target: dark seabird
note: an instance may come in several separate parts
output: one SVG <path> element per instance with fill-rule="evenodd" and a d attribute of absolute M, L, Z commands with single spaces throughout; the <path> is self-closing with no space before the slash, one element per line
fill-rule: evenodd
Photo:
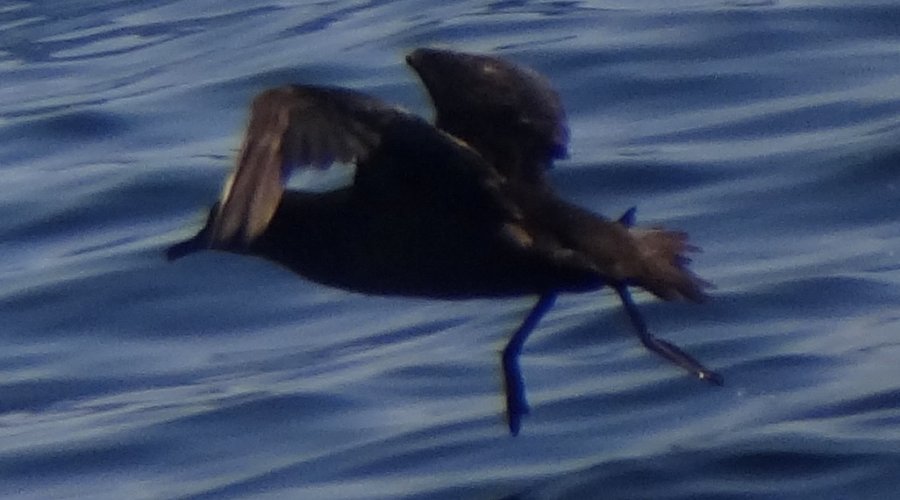
<path fill-rule="evenodd" d="M 617 220 L 609 220 L 560 198 L 546 181 L 545 172 L 554 160 L 567 156 L 568 131 L 561 101 L 544 76 L 495 57 L 432 49 L 416 49 L 405 58 L 429 90 L 436 112 L 435 125 L 365 94 L 343 88 L 303 85 L 284 86 L 262 92 L 254 99 L 237 166 L 199 234 L 168 249 L 169 260 L 200 250 L 212 249 L 257 256 L 280 264 L 310 280 L 360 293 L 454 299 L 535 295 L 540 299 L 513 335 L 502 353 L 508 422 L 513 435 L 519 431 L 521 417 L 529 411 L 517 358 L 528 335 L 554 303 L 557 294 L 594 291 L 607 285 L 617 292 L 642 344 L 702 379 L 720 385 L 723 378 L 674 345 L 650 334 L 630 295 L 628 286 L 638 286 L 665 300 L 704 301 L 706 283 L 688 270 L 686 253 L 693 250 L 685 233 L 655 228 L 633 228 L 634 208 Z M 322 194 L 284 189 L 292 168 L 327 168 L 335 161 L 357 165 L 352 185 Z"/>

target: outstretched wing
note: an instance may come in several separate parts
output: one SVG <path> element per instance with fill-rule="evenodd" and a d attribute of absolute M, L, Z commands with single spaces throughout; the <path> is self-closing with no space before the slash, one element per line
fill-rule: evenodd
<path fill-rule="evenodd" d="M 207 246 L 215 248 L 244 248 L 266 228 L 280 201 L 284 185 L 292 169 L 310 167 L 324 168 L 336 161 L 346 163 L 363 161 L 379 147 L 384 127 L 398 119 L 415 119 L 403 111 L 364 94 L 346 89 L 309 86 L 285 86 L 268 90 L 257 96 L 253 102 L 249 122 L 234 172 L 226 183 L 217 209 L 210 222 Z"/>
<path fill-rule="evenodd" d="M 476 150 L 502 174 L 513 180 L 536 184 L 543 183 L 545 169 L 551 166 L 553 160 L 567 157 L 568 133 L 564 108 L 558 95 L 543 76 L 532 70 L 495 57 L 426 48 L 419 48 L 409 54 L 405 60 L 418 74 L 431 96 L 436 112 L 435 123 L 437 127 L 463 140 Z"/>

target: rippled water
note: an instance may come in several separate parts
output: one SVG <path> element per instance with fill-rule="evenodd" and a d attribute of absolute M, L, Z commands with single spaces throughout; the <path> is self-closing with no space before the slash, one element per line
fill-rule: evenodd
<path fill-rule="evenodd" d="M 171 1 L 152 4 L 128 1 L 10 2 L 0 5 L 0 250 L 0 495 L 25 498 L 890 498 L 900 487 L 900 127 L 900 5 L 891 1 L 824 1 L 370 2 L 253 2 Z M 532 300 L 445 302 L 364 297 L 307 283 L 263 261 L 209 252 L 170 265 L 161 257 L 164 247 L 196 230 L 230 167 L 252 95 L 270 85 L 297 82 L 351 86 L 429 115 L 427 97 L 402 62 L 403 53 L 421 44 L 500 54 L 548 74 L 566 102 L 573 134 L 570 160 L 559 163 L 551 176 L 563 194 L 594 210 L 614 216 L 637 204 L 639 221 L 687 230 L 703 249 L 693 268 L 719 287 L 704 306 L 663 303 L 641 294 L 641 307 L 653 331 L 682 345 L 727 378 L 722 389 L 702 385 L 639 347 L 610 292 L 563 297 L 527 345 L 522 361 L 533 409 L 519 437 L 509 437 L 503 419 L 498 352 Z"/>

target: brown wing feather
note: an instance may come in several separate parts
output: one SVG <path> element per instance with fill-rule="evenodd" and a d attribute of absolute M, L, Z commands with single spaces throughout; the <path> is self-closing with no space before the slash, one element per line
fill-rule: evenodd
<path fill-rule="evenodd" d="M 266 228 L 280 201 L 284 186 L 291 169 L 309 167 L 324 168 L 336 161 L 348 163 L 365 159 L 379 144 L 381 131 L 386 124 L 406 113 L 369 96 L 346 89 L 306 86 L 286 86 L 265 91 L 256 97 L 252 105 L 249 122 L 235 169 L 225 186 L 209 232 L 208 246 L 215 248 L 245 247 Z"/>
<path fill-rule="evenodd" d="M 436 126 L 465 141 L 491 163 L 498 171 L 512 180 L 543 184 L 544 172 L 554 160 L 567 156 L 568 132 L 565 113 L 560 98 L 543 76 L 532 70 L 495 57 L 426 48 L 419 48 L 410 53 L 406 60 L 417 73 L 428 90 L 436 111 Z"/>

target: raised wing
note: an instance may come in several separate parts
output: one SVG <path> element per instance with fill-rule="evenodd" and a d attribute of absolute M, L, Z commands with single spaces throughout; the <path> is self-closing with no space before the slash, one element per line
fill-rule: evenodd
<path fill-rule="evenodd" d="M 491 56 L 469 54 L 437 49 L 421 48 L 413 51 L 406 58 L 407 62 L 418 74 L 431 96 L 436 112 L 435 123 L 437 127 L 463 140 L 476 150 L 502 174 L 513 180 L 536 184 L 543 183 L 545 171 L 554 160 L 567 157 L 568 132 L 565 113 L 559 97 L 544 77 L 534 71 Z"/>
<path fill-rule="evenodd" d="M 213 248 L 244 248 L 266 228 L 280 201 L 284 185 L 292 169 L 310 167 L 324 168 L 335 162 L 362 162 L 378 148 L 384 128 L 394 120 L 415 119 L 405 112 L 364 94 L 347 89 L 309 86 L 285 86 L 264 91 L 254 99 L 248 125 L 236 168 L 226 183 L 217 209 L 210 222 L 206 245 Z"/>

